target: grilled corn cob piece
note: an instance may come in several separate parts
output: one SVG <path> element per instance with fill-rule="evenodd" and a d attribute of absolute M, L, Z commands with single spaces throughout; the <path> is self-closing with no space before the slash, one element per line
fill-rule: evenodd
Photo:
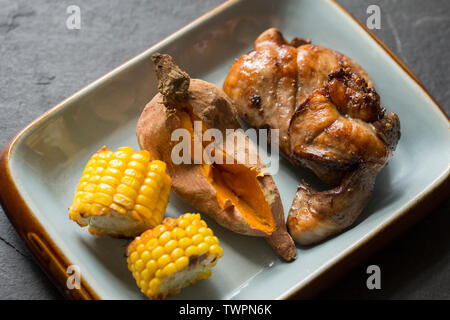
<path fill-rule="evenodd" d="M 92 234 L 99 235 L 106 234 L 117 237 L 133 237 L 150 228 L 161 223 L 163 219 L 169 197 L 171 181 L 166 172 L 166 164 L 161 161 L 150 161 L 150 154 L 146 151 L 134 152 L 131 147 L 119 148 L 115 153 L 104 147 L 91 157 L 85 168 L 74 198 L 73 204 L 69 209 L 69 216 L 81 226 L 89 226 L 89 230 Z"/>
<path fill-rule="evenodd" d="M 152 299 L 164 299 L 180 292 L 181 289 L 202 279 L 209 278 L 212 273 L 211 269 L 223 255 L 223 251 L 212 231 L 200 217 L 200 215 L 187 213 L 176 219 L 166 218 L 161 225 L 145 232 L 131 243 L 127 250 L 127 257 L 128 267 L 142 292 Z"/>

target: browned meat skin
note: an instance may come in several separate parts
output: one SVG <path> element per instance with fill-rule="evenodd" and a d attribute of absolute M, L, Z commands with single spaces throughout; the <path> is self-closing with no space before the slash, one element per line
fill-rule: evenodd
<path fill-rule="evenodd" d="M 292 155 L 302 162 L 321 163 L 322 172 L 324 167 L 331 171 L 338 169 L 345 175 L 337 188 L 319 192 L 305 184 L 299 186 L 288 216 L 288 229 L 297 243 L 307 245 L 319 242 L 339 232 L 353 224 L 370 199 L 377 174 L 390 159 L 400 137 L 400 125 L 398 117 L 394 113 L 385 114 L 385 110 L 379 105 L 379 97 L 373 88 L 367 88 L 364 80 L 348 70 L 340 69 L 329 75 L 329 81 L 322 88 L 318 89 L 297 109 L 292 118 L 289 130 Z"/>
<path fill-rule="evenodd" d="M 339 232 L 351 225 L 366 205 L 372 192 L 376 175 L 390 159 L 400 137 L 400 124 L 397 115 L 392 113 L 386 114 L 375 91 L 371 80 L 363 69 L 349 58 L 333 50 L 296 40 L 288 44 L 278 29 L 269 29 L 259 36 L 255 43 L 255 50 L 243 55 L 234 63 L 224 84 L 224 90 L 235 102 L 241 118 L 253 127 L 260 128 L 268 127 L 280 130 L 280 148 L 291 160 L 311 169 L 320 179 L 335 188 L 320 193 L 304 183 L 299 186 L 288 217 L 288 227 L 295 240 L 302 244 L 313 244 Z"/>
<path fill-rule="evenodd" d="M 379 138 L 386 147 L 386 156 L 377 161 L 361 162 L 355 169 L 347 171 L 346 175 L 339 186 L 333 189 L 320 192 L 305 184 L 300 184 L 290 209 L 287 223 L 289 232 L 296 242 L 303 245 L 309 245 L 314 244 L 338 233 L 353 224 L 368 202 L 372 193 L 376 176 L 390 158 L 400 137 L 400 123 L 397 115 L 389 113 L 382 119 L 374 123 Z"/>
<path fill-rule="evenodd" d="M 335 234 L 351 225 L 358 216 L 367 203 L 373 190 L 374 180 L 376 173 L 368 167 L 363 166 L 357 170 L 350 171 L 339 186 L 333 189 L 322 192 L 318 192 L 313 188 L 306 184 L 300 184 L 290 209 L 287 223 L 289 232 L 296 242 L 303 245 L 310 245 L 321 241 Z"/>
<path fill-rule="evenodd" d="M 255 50 L 241 56 L 233 65 L 224 83 L 224 90 L 236 103 L 238 112 L 241 118 L 251 126 L 257 128 L 271 128 L 280 130 L 280 150 L 292 160 L 288 130 L 292 116 L 296 109 L 306 101 L 313 91 L 323 86 L 328 80 L 328 75 L 336 70 L 346 66 L 361 76 L 367 83 L 369 88 L 373 86 L 371 80 L 363 69 L 354 61 L 338 52 L 318 45 L 309 44 L 308 41 L 296 38 L 289 44 L 278 29 L 272 28 L 259 35 L 254 44 Z M 338 184 L 342 180 L 343 172 L 331 171 L 317 163 L 311 163 L 303 161 L 302 164 L 312 170 L 323 180 L 332 185 Z"/>
<path fill-rule="evenodd" d="M 319 242 L 339 232 L 353 224 L 370 199 L 377 174 L 389 160 L 400 137 L 400 124 L 397 115 L 390 113 L 385 116 L 385 111 L 379 104 L 379 97 L 373 88 L 367 88 L 364 80 L 348 70 L 340 69 L 329 75 L 329 81 L 321 88 L 314 91 L 304 104 L 299 107 L 292 118 L 289 130 L 292 155 L 298 157 L 300 161 L 309 161 L 322 164 L 322 168 L 337 169 L 344 173 L 344 177 L 338 187 L 321 193 L 306 185 L 300 185 L 290 210 L 287 224 L 290 232 L 297 243 L 307 245 Z"/>
<path fill-rule="evenodd" d="M 372 87 L 368 89 L 364 80 L 354 73 L 343 69 L 339 69 L 333 73 L 329 75 L 329 81 L 321 88 L 314 91 L 306 101 L 293 114 L 288 132 L 292 156 L 300 161 L 311 160 L 330 166 L 334 169 L 347 170 L 356 163 L 367 162 L 384 162 L 387 155 L 386 145 L 381 141 L 377 135 L 376 129 L 370 122 L 376 121 L 384 117 L 384 109 L 380 107 L 378 95 Z"/>
<path fill-rule="evenodd" d="M 243 55 L 232 67 L 224 84 L 224 90 L 234 101 L 237 105 L 237 109 L 241 118 L 253 127 L 260 128 L 270 127 L 280 129 L 280 146 L 284 153 L 289 152 L 288 138 L 287 133 L 290 119 L 296 107 L 297 75 L 297 49 L 289 45 L 280 33 L 270 29 L 262 34 L 255 42 L 255 50 Z"/>

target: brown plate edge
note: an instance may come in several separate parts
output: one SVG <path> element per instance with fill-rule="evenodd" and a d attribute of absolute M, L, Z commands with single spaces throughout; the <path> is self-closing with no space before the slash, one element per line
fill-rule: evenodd
<path fill-rule="evenodd" d="M 71 263 L 50 237 L 31 210 L 26 204 L 13 180 L 9 167 L 9 160 L 14 146 L 23 134 L 65 103 L 62 102 L 33 121 L 16 135 L 4 149 L 0 156 L 0 183 L 0 203 L 9 219 L 17 231 L 50 279 L 66 298 L 86 300 L 101 299 L 98 295 L 82 277 L 81 281 L 81 289 L 68 290 L 67 281 L 70 275 L 66 271 Z M 419 199 L 412 207 L 405 211 L 392 222 L 370 238 L 343 257 L 314 279 L 294 293 L 289 295 L 286 299 L 302 299 L 315 297 L 321 291 L 328 287 L 375 252 L 383 247 L 396 236 L 422 218 L 450 196 L 450 174 L 447 174 L 443 181 Z M 361 26 L 424 91 L 434 103 L 448 121 L 449 118 L 437 102 L 429 93 L 420 81 L 401 61 L 392 51 L 388 48 L 368 29 L 341 6 L 333 0 L 328 0 Z M 228 0 L 207 12 L 187 25 L 183 29 L 207 15 L 226 7 L 237 0 Z M 181 29 L 152 46 L 157 45 L 181 30 Z"/>
<path fill-rule="evenodd" d="M 11 175 L 9 164 L 10 155 L 16 141 L 20 138 L 21 134 L 18 134 L 4 149 L 0 156 L 0 183 L 0 202 L 7 216 L 16 230 L 36 259 L 43 270 L 54 284 L 66 298 L 76 300 L 98 300 L 99 296 L 95 292 L 83 278 L 80 279 L 80 288 L 70 290 L 66 284 L 70 276 L 67 272 L 67 268 L 72 264 L 51 238 L 23 199 Z"/>

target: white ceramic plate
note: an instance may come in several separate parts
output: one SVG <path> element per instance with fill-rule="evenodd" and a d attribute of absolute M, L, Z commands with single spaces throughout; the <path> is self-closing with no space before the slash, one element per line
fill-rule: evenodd
<path fill-rule="evenodd" d="M 449 122 L 437 105 L 416 80 L 385 48 L 334 2 L 322 0 L 283 1 L 249 0 L 227 2 L 75 94 L 25 128 L 5 150 L 2 164 L 1 201 L 11 220 L 44 267 L 68 296 L 75 298 L 143 299 L 126 266 L 124 254 L 128 241 L 93 236 L 68 219 L 67 211 L 83 168 L 90 155 L 104 145 L 114 148 L 127 145 L 137 148 L 135 129 L 137 119 L 146 102 L 155 94 L 156 84 L 150 56 L 156 51 L 171 54 L 177 63 L 194 77 L 203 79 L 221 86 L 234 59 L 251 49 L 257 36 L 268 27 L 278 27 L 288 39 L 297 36 L 311 38 L 313 42 L 335 49 L 351 57 L 364 67 L 372 78 L 384 106 L 400 115 L 402 136 L 392 161 L 379 175 L 373 197 L 354 227 L 325 243 L 309 248 L 297 248 L 298 259 L 292 263 L 281 262 L 262 239 L 239 236 L 208 220 L 221 242 L 225 253 L 210 279 L 185 289 L 175 299 L 268 299 L 285 298 L 323 276 L 334 266 L 391 225 L 418 203 L 448 181 L 450 153 Z M 286 214 L 293 198 L 301 173 L 283 161 L 275 180 L 279 188 Z M 71 263 L 81 268 L 83 289 L 76 291 L 67 290 L 65 269 Z M 166 214 L 174 217 L 191 210 L 172 194 Z"/>

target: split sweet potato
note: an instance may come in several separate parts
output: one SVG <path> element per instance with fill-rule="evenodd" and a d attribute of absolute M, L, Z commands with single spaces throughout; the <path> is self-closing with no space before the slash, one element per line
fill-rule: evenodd
<path fill-rule="evenodd" d="M 221 89 L 214 85 L 198 79 L 190 79 L 188 75 L 173 64 L 171 57 L 167 55 L 156 54 L 152 57 L 158 79 L 158 93 L 146 106 L 138 122 L 137 135 L 141 148 L 149 151 L 153 159 L 160 159 L 167 163 L 167 170 L 172 179 L 172 189 L 183 200 L 198 210 L 208 215 L 225 228 L 244 235 L 264 237 L 277 253 L 287 261 L 294 260 L 296 253 L 295 245 L 286 228 L 283 208 L 279 193 L 272 177 L 258 155 L 256 148 L 241 129 L 233 103 Z M 176 129 L 184 129 L 189 132 L 192 147 L 187 158 L 183 150 L 183 159 L 188 160 L 178 164 L 173 161 L 172 153 L 179 141 L 172 141 L 172 135 Z M 206 129 L 215 129 L 222 134 L 224 144 L 210 138 L 211 142 L 205 142 Z M 196 139 L 200 139 L 200 150 L 194 148 Z M 227 147 L 226 141 L 233 141 L 234 148 Z M 194 161 L 199 153 L 201 162 Z"/>

